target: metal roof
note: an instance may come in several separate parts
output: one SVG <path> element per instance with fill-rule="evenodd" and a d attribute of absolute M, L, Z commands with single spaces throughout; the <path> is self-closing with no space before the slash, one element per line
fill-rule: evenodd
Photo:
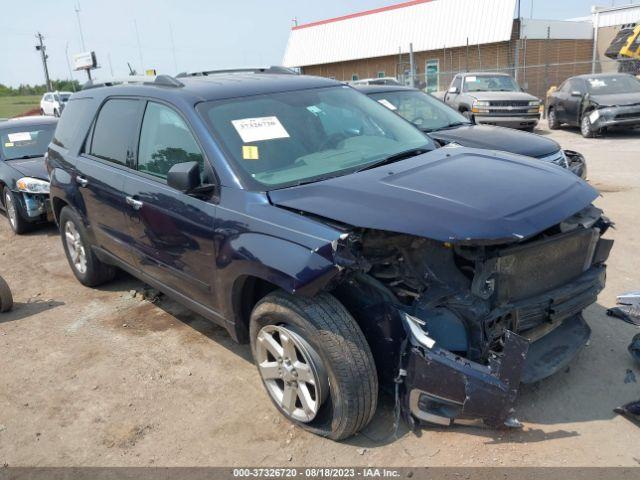
<path fill-rule="evenodd" d="M 414 0 L 385 7 L 292 27 L 282 64 L 289 67 L 297 67 L 399 54 L 399 47 L 405 54 L 409 49 L 409 44 L 413 43 L 414 52 L 465 46 L 468 38 L 469 45 L 492 43 L 509 40 L 511 36 L 516 0 Z"/>
<path fill-rule="evenodd" d="M 635 4 L 610 7 L 594 7 L 592 10 L 594 25 L 599 28 L 624 24 L 640 22 L 640 5 Z"/>

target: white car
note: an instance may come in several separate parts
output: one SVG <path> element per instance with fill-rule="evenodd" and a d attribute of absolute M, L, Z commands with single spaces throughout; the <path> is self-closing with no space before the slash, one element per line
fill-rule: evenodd
<path fill-rule="evenodd" d="M 73 92 L 59 92 L 48 92 L 43 95 L 40 104 L 40 111 L 41 115 L 52 115 L 56 117 L 59 117 L 63 110 L 65 105 L 72 93 Z"/>

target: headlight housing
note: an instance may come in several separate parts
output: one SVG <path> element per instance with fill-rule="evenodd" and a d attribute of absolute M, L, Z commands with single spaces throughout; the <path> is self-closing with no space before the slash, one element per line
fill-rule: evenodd
<path fill-rule="evenodd" d="M 536 107 L 538 107 L 540 105 L 540 101 L 538 100 L 532 100 L 534 101 L 529 101 L 529 106 Z"/>
<path fill-rule="evenodd" d="M 472 105 L 472 112 L 475 113 L 489 113 L 489 108 L 488 108 L 490 104 L 489 101 L 485 101 L 475 100 L 474 101 Z"/>
<path fill-rule="evenodd" d="M 22 177 L 15 183 L 19 191 L 32 194 L 50 194 L 50 186 L 49 182 L 44 180 L 28 177 Z"/>

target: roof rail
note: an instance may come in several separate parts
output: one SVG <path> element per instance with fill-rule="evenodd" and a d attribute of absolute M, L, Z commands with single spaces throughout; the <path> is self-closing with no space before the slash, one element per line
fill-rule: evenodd
<path fill-rule="evenodd" d="M 183 72 L 178 74 L 176 78 L 204 76 L 220 74 L 237 73 L 252 73 L 283 74 L 297 75 L 298 74 L 295 70 L 281 66 L 269 66 L 271 67 L 257 68 L 250 68 L 228 69 L 214 70 L 195 72 Z"/>
<path fill-rule="evenodd" d="M 139 84 L 155 86 L 176 87 L 182 87 L 185 85 L 175 78 L 169 75 L 159 75 L 155 76 L 139 75 L 130 76 L 93 81 L 86 82 L 82 87 L 83 90 L 94 88 L 124 84 Z"/>

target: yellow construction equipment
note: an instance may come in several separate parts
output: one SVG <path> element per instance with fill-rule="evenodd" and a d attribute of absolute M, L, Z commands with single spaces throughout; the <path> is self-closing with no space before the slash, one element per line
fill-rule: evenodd
<path fill-rule="evenodd" d="M 622 26 L 605 52 L 606 57 L 619 61 L 618 71 L 637 74 L 640 73 L 640 24 L 627 24 Z"/>

